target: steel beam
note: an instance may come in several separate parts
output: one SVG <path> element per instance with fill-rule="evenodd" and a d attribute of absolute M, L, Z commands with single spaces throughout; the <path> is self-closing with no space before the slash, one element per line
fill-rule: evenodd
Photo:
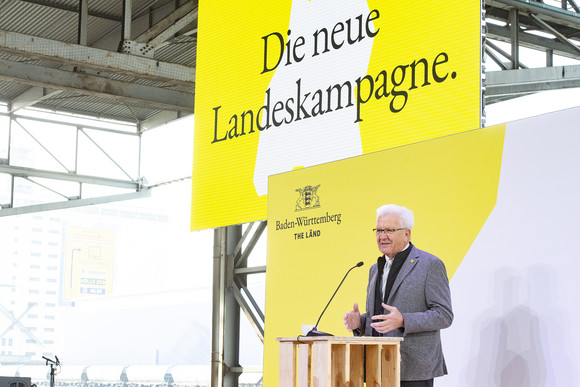
<path fill-rule="evenodd" d="M 227 232 L 225 227 L 214 229 L 213 277 L 212 286 L 212 331 L 211 354 L 211 387 L 220 387 L 223 385 L 224 363 L 223 355 L 224 351 L 225 302 L 225 292 L 226 286 L 225 281 L 226 273 L 226 244 Z"/>
<path fill-rule="evenodd" d="M 46 153 L 48 155 L 55 161 L 66 171 L 70 173 L 74 173 L 76 171 L 73 171 L 69 170 L 61 160 L 57 157 L 35 136 L 23 125 L 19 121 L 15 121 L 25 133 L 41 147 Z"/>
<path fill-rule="evenodd" d="M 13 112 L 33 105 L 42 101 L 42 100 L 50 98 L 61 93 L 63 90 L 58 90 L 41 87 L 31 87 L 21 94 L 10 101 L 8 105 L 8 111 Z"/>
<path fill-rule="evenodd" d="M 263 344 L 264 342 L 264 329 L 263 325 L 264 321 L 259 319 L 254 313 L 242 294 L 241 288 L 235 285 L 233 289 L 236 300 L 253 328 Z"/>
<path fill-rule="evenodd" d="M 145 120 L 139 123 L 139 132 L 144 132 L 153 129 L 170 122 L 181 118 L 180 112 L 172 111 L 162 111 Z"/>
<path fill-rule="evenodd" d="M 235 291 L 236 286 L 233 272 L 235 259 L 234 252 L 242 236 L 242 225 L 235 225 L 233 226 L 227 226 L 226 259 L 226 280 L 225 305 L 224 346 L 224 362 L 227 367 L 224 374 L 223 387 L 237 387 L 239 374 L 230 371 L 230 367 L 239 367 L 240 337 L 240 306 L 236 298 Z M 241 286 L 246 286 L 244 281 Z"/>
<path fill-rule="evenodd" d="M 580 7 L 576 4 L 574 0 L 565 0 L 565 4 L 566 3 L 570 4 L 576 13 L 580 13 Z M 567 8 L 564 3 L 563 9 L 567 9 Z"/>
<path fill-rule="evenodd" d="M 133 190 L 139 190 L 142 188 L 142 184 L 141 180 L 135 181 L 123 180 L 86 175 L 82 175 L 74 173 L 58 172 L 53 171 L 36 169 L 24 167 L 4 165 L 0 165 L 0 173 L 7 174 L 17 177 L 27 178 L 34 177 L 73 182 L 100 185 Z"/>
<path fill-rule="evenodd" d="M 553 50 L 549 49 L 548 48 L 545 52 L 546 56 L 546 67 L 552 67 L 553 65 L 554 54 Z"/>
<path fill-rule="evenodd" d="M 565 25 L 573 26 L 575 28 L 580 28 L 580 18 L 576 13 L 556 7 L 544 4 L 538 1 L 522 0 L 485 0 L 485 6 L 495 7 L 505 9 L 514 8 L 524 12 L 538 14 L 546 16 L 552 21 L 557 21 L 565 23 Z"/>
<path fill-rule="evenodd" d="M 91 125 L 85 122 L 81 123 L 72 123 L 69 121 L 59 121 L 51 119 L 36 117 L 28 116 L 22 113 L 8 114 L 4 113 L 0 113 L 0 116 L 6 116 L 14 118 L 17 122 L 20 119 L 60 125 L 77 127 L 85 129 L 90 129 L 95 131 L 99 131 L 127 136 L 136 137 L 141 135 L 136 131 L 125 130 L 127 131 L 122 130 L 103 127 L 101 126 Z M 131 127 L 128 124 L 127 127 Z"/>
<path fill-rule="evenodd" d="M 519 41 L 521 46 L 537 50 L 543 51 L 546 49 L 552 49 L 556 54 L 575 59 L 580 59 L 580 56 L 576 50 L 572 48 L 567 44 L 540 36 L 520 31 L 519 36 Z M 509 28 L 491 24 L 487 24 L 487 35 L 488 39 L 493 39 L 505 42 L 510 42 L 511 32 Z"/>
<path fill-rule="evenodd" d="M 5 216 L 21 215 L 25 214 L 56 210 L 94 205 L 121 201 L 128 200 L 132 200 L 149 197 L 151 193 L 149 189 L 144 189 L 140 191 L 122 194 L 82 199 L 77 199 L 61 202 L 46 203 L 42 204 L 18 207 L 0 209 L 0 217 Z"/>
<path fill-rule="evenodd" d="M 122 27 L 122 41 L 131 40 L 132 8 L 132 0 L 123 0 L 123 13 L 122 20 L 123 18 Z"/>
<path fill-rule="evenodd" d="M 513 63 L 516 62 L 517 64 L 515 68 L 528 68 L 524 64 L 518 61 L 515 61 L 513 57 L 509 54 L 503 50 L 491 41 L 490 40 L 486 40 L 486 44 L 487 46 L 500 54 L 511 62 L 513 67 Z M 508 68 L 504 65 L 497 62 L 503 70 L 507 69 Z M 495 61 L 497 57 L 494 58 L 494 62 Z M 488 53 L 489 55 L 489 50 Z"/>
<path fill-rule="evenodd" d="M 241 268 L 245 268 L 247 265 L 247 260 L 265 229 L 266 229 L 267 225 L 267 221 L 261 221 L 258 226 L 258 227 L 250 241 L 246 247 L 246 250 L 239 256 L 237 256 L 235 263 L 235 269 Z"/>
<path fill-rule="evenodd" d="M 159 44 L 168 39 L 172 35 L 174 34 L 197 17 L 197 10 L 193 0 L 190 0 L 177 9 L 137 37 L 134 40 L 141 43 L 149 43 L 155 45 Z"/>
<path fill-rule="evenodd" d="M 580 54 L 580 48 L 566 37 L 546 22 L 535 15 L 531 13 L 530 17 L 541 27 L 545 30 L 553 34 L 559 40 L 563 43 L 569 46 L 579 54 Z"/>
<path fill-rule="evenodd" d="M 153 39 L 148 43 L 157 47 L 168 40 L 189 24 L 196 20 L 198 15 L 197 9 L 195 9 L 176 22 Z"/>
<path fill-rule="evenodd" d="M 573 66 L 561 66 L 542 68 L 511 70 L 488 72 L 486 76 L 486 97 L 498 96 L 517 95 L 541 91 L 567 88 L 580 87 L 580 64 Z"/>
<path fill-rule="evenodd" d="M 519 67 L 519 13 L 518 9 L 511 9 L 509 12 L 510 36 L 511 50 L 511 69 L 518 69 Z"/>
<path fill-rule="evenodd" d="M 194 98 L 193 94 L 162 88 L 104 78 L 91 75 L 48 68 L 25 63 L 8 61 L 0 59 L 0 79 L 17 82 L 34 86 L 61 89 L 83 94 L 107 98 L 130 103 L 136 103 L 164 110 L 181 110 L 192 113 L 194 109 L 193 104 Z"/>
<path fill-rule="evenodd" d="M 163 62 L 147 58 L 74 44 L 61 42 L 44 38 L 0 30 L 0 52 L 27 58 L 50 61 L 64 65 L 71 65 L 89 68 L 97 71 L 108 72 L 157 81 L 175 83 L 191 87 L 195 79 L 195 68 L 172 63 Z"/>
<path fill-rule="evenodd" d="M 258 274 L 265 274 L 266 272 L 266 266 L 264 265 L 262 266 L 251 267 L 243 268 L 238 268 L 234 269 L 234 274 L 237 275 Z"/>
<path fill-rule="evenodd" d="M 488 47 L 486 47 L 485 52 L 502 70 L 506 70 L 508 69 L 507 67 L 499 57 Z"/>
<path fill-rule="evenodd" d="M 87 46 L 88 26 L 88 0 L 79 0 L 79 11 L 78 34 L 78 39 L 77 43 L 80 45 Z"/>

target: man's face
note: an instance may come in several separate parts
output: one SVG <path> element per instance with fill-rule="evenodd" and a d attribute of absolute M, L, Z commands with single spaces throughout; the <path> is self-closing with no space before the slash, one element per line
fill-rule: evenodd
<path fill-rule="evenodd" d="M 380 251 L 388 257 L 392 258 L 399 252 L 405 248 L 410 239 L 410 230 L 406 229 L 392 232 L 393 233 L 381 232 L 376 233 L 377 244 Z M 378 216 L 376 228 L 379 229 L 397 229 L 402 228 L 400 220 L 398 216 L 393 214 L 386 215 Z"/>

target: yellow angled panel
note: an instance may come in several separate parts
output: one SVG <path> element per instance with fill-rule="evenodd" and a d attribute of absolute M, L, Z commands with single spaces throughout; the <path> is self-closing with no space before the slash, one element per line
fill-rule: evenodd
<path fill-rule="evenodd" d="M 437 255 L 445 262 L 449 277 L 453 276 L 495 205 L 500 174 L 505 125 L 448 136 L 270 177 L 268 212 L 268 246 L 264 377 L 265 385 L 272 385 L 277 378 L 278 344 L 274 338 L 298 336 L 301 325 L 313 325 L 346 271 L 360 260 L 366 265 L 352 271 L 321 320 L 319 330 L 340 336 L 349 335 L 342 325 L 343 313 L 352 309 L 354 302 L 358 302 L 360 311 L 364 312 L 368 271 L 379 255 L 372 229 L 375 225 L 377 208 L 382 204 L 395 203 L 410 208 L 415 213 L 415 227 L 410 238 L 417 247 Z"/>

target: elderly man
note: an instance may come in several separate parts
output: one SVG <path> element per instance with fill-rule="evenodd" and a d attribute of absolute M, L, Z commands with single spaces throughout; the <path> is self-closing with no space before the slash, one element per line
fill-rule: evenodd
<path fill-rule="evenodd" d="M 422 387 L 433 386 L 433 379 L 447 373 L 440 337 L 440 330 L 450 326 L 453 318 L 448 278 L 443 261 L 431 254 L 418 249 L 409 241 L 414 221 L 413 212 L 406 208 L 390 204 L 377 208 L 376 242 L 382 255 L 370 269 L 367 289 L 366 312 L 361 315 L 356 302 L 352 311 L 345 313 L 343 322 L 346 328 L 356 335 L 377 336 L 404 337 L 401 347 L 401 387 Z"/>

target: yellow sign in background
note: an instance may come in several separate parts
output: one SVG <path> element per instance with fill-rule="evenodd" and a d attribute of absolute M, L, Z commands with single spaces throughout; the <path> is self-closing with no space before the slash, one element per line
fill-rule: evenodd
<path fill-rule="evenodd" d="M 311 0 L 265 2 L 254 0 L 243 2 L 200 1 L 196 74 L 196 102 L 191 225 L 192 231 L 266 219 L 267 189 L 262 182 L 270 175 L 319 164 L 472 129 L 480 127 L 481 105 L 481 2 L 440 1 L 436 7 L 422 7 L 410 2 Z"/>
<path fill-rule="evenodd" d="M 114 248 L 115 232 L 110 230 L 68 226 L 66 232 L 66 240 L 63 285 L 63 300 L 74 300 L 82 297 L 111 295 L 113 290 L 114 266 Z"/>
<path fill-rule="evenodd" d="M 379 255 L 373 230 L 376 223 L 376 208 L 384 204 L 393 203 L 410 208 L 415 213 L 415 226 L 410 237 L 415 245 L 440 257 L 446 264 L 448 275 L 452 277 L 494 206 L 497 198 L 505 125 L 454 135 L 282 174 L 271 176 L 269 182 L 268 219 L 268 264 L 266 282 L 266 315 L 264 369 L 264 385 L 278 385 L 278 344 L 275 337 L 295 337 L 301 333 L 301 325 L 314 325 L 323 309 L 347 270 L 362 260 L 365 265 L 352 271 L 321 320 L 318 329 L 339 336 L 349 336 L 342 323 L 342 317 L 357 301 L 362 313 L 365 303 L 368 271 Z M 309 194 L 308 201 L 303 200 L 306 190 Z"/>

